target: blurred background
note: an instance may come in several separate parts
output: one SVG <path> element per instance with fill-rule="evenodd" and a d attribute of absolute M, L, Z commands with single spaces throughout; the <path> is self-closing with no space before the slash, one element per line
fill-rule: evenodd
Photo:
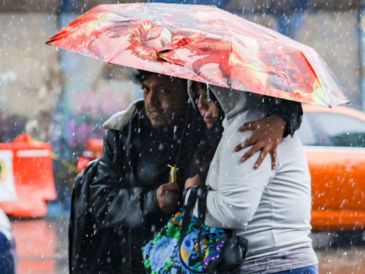
<path fill-rule="evenodd" d="M 67 226 L 73 178 L 84 166 L 87 161 L 100 155 L 103 135 L 102 123 L 112 114 L 123 109 L 132 101 L 143 96 L 125 69 L 46 46 L 45 41 L 61 28 L 84 12 L 98 4 L 132 2 L 164 2 L 188 4 L 212 4 L 260 24 L 269 27 L 316 49 L 336 75 L 351 103 L 348 107 L 336 108 L 329 110 L 305 106 L 305 115 L 299 135 L 306 146 L 307 154 L 313 180 L 313 240 L 320 259 L 320 273 L 365 273 L 365 250 L 363 229 L 365 225 L 365 113 L 365 0 L 362 0 L 207 0 L 113 1 L 85 0 L 0 0 L 0 179 L 3 183 L 0 187 L 5 194 L 0 194 L 0 207 L 10 218 L 12 227 L 10 231 L 15 240 L 17 273 L 67 273 Z"/>

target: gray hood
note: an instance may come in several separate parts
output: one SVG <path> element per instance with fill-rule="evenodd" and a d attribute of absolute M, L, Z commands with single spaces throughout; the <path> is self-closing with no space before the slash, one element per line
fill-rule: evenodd
<path fill-rule="evenodd" d="M 210 88 L 213 92 L 219 103 L 225 115 L 226 120 L 230 120 L 236 116 L 238 114 L 246 110 L 247 110 L 248 106 L 247 102 L 248 100 L 248 93 L 242 91 L 238 91 L 226 88 L 215 86 L 210 86 Z"/>
<path fill-rule="evenodd" d="M 209 85 L 209 89 L 213 92 L 219 103 L 227 119 L 231 119 L 237 114 L 245 110 L 247 105 L 246 102 L 248 97 L 246 92 L 241 91 L 237 91 L 217 86 Z M 188 87 L 187 92 L 189 97 L 189 101 L 197 111 L 197 106 L 195 105 L 193 93 L 192 88 L 192 81 L 188 80 Z"/>
<path fill-rule="evenodd" d="M 261 118 L 265 116 L 269 113 L 268 104 L 265 104 L 265 96 L 248 92 L 235 90 L 216 86 L 210 86 L 210 88 L 214 94 L 218 101 L 225 115 L 225 119 L 229 124 L 239 113 L 247 112 L 247 120 L 253 120 Z"/>
<path fill-rule="evenodd" d="M 237 114 L 250 110 L 250 114 L 255 116 L 256 118 L 263 117 L 267 111 L 266 109 L 265 111 L 264 96 L 248 92 L 235 90 L 221 87 L 217 86 L 209 85 L 209 89 L 213 92 L 224 113 L 226 122 L 230 122 Z M 188 83 L 188 91 L 189 99 L 190 103 L 192 103 L 194 108 L 197 109 L 197 107 L 194 102 L 194 97 L 192 93 L 191 86 L 191 80 Z"/>

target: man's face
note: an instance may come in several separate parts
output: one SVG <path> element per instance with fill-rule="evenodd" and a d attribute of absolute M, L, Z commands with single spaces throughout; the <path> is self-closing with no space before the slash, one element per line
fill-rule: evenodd
<path fill-rule="evenodd" d="M 152 127 L 156 128 L 173 124 L 175 122 L 181 119 L 186 110 L 187 94 L 186 90 L 187 90 L 186 80 L 155 74 L 153 74 L 141 82 L 141 84 L 144 94 L 144 103 L 146 114 L 151 123 Z"/>

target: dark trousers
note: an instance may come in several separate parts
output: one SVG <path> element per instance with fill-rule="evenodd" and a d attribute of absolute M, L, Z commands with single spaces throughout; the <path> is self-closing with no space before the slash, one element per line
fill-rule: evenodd
<path fill-rule="evenodd" d="M 15 262 L 14 258 L 15 248 L 15 244 L 7 239 L 1 232 L 0 235 L 0 273 L 3 274 L 14 274 L 15 272 Z"/>

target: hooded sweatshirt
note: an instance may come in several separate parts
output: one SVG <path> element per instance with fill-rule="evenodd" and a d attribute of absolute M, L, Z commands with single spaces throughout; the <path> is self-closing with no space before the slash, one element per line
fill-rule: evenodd
<path fill-rule="evenodd" d="M 311 207 L 311 179 L 303 147 L 296 135 L 286 137 L 278 147 L 277 166 L 275 170 L 271 170 L 271 159 L 267 156 L 258 169 L 253 169 L 254 163 L 259 156 L 259 152 L 244 162 L 239 162 L 243 152 L 238 153 L 234 152 L 234 148 L 241 140 L 249 137 L 251 133 L 247 132 L 237 132 L 238 127 L 244 123 L 267 116 L 270 111 L 263 102 L 263 97 L 243 92 L 239 92 L 216 87 L 211 87 L 225 114 L 223 122 L 224 132 L 214 156 L 207 176 L 206 183 L 210 188 L 207 197 L 207 209 L 206 224 L 212 226 L 233 229 L 238 235 L 248 239 L 248 251 L 246 259 L 242 266 L 246 273 L 252 273 L 250 268 L 244 266 L 255 260 L 262 263 L 279 254 L 286 254 L 285 252 L 304 249 L 306 254 L 302 260 L 298 257 L 279 270 L 282 271 L 316 264 L 317 260 L 312 248 L 309 236 L 311 229 L 310 221 Z M 263 270 L 268 265 L 263 264 Z"/>

